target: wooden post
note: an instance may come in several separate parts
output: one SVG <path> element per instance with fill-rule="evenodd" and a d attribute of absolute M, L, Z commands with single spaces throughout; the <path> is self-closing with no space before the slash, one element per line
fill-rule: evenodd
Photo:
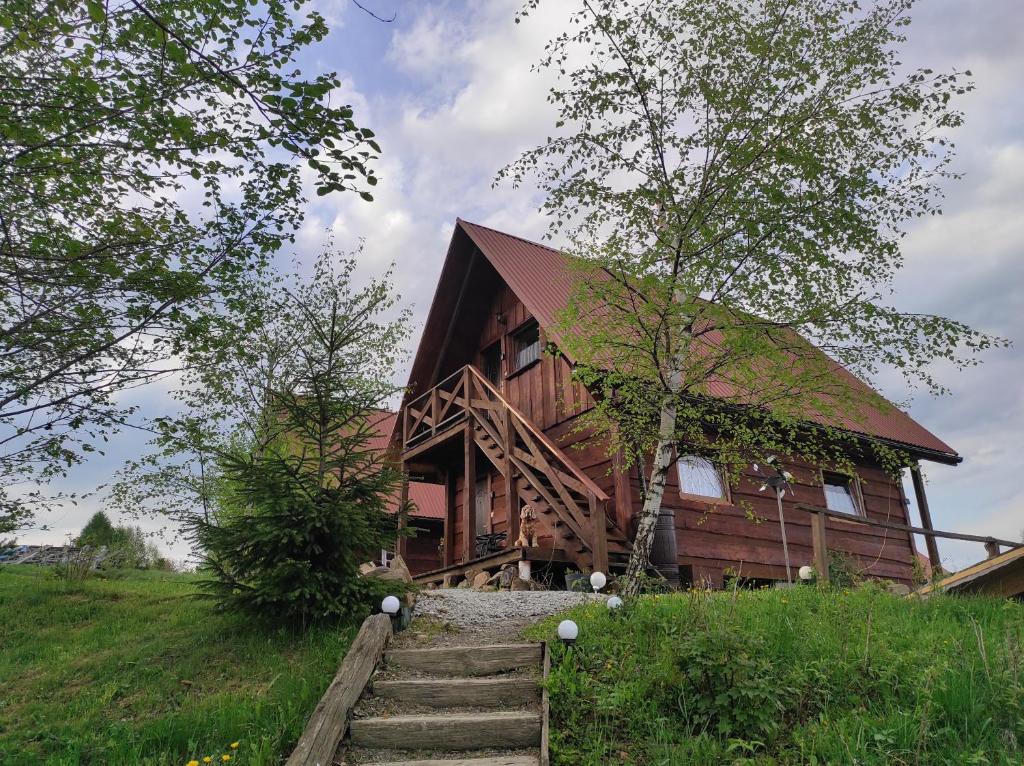
<path fill-rule="evenodd" d="M 922 527 L 930 531 L 934 529 L 930 513 L 919 463 L 915 463 L 911 468 L 914 489 L 918 508 L 921 519 Z M 941 570 L 941 565 L 936 537 L 926 534 L 925 539 L 932 572 L 938 574 Z"/>
<path fill-rule="evenodd" d="M 829 560 L 826 535 L 826 517 L 822 514 L 812 512 L 811 517 L 813 551 L 814 561 L 814 567 L 816 571 L 819 585 L 829 585 Z"/>
<path fill-rule="evenodd" d="M 1000 555 L 1000 548 L 999 543 L 993 540 L 985 543 L 984 545 L 986 553 L 988 558 L 994 558 Z"/>
<path fill-rule="evenodd" d="M 506 513 L 509 532 L 506 547 L 512 548 L 520 535 L 520 516 L 518 492 L 518 478 L 514 475 L 515 469 L 512 459 L 512 454 L 515 444 L 515 431 L 512 421 L 512 414 L 506 407 L 503 411 L 503 443 L 506 498 Z"/>
<path fill-rule="evenodd" d="M 456 477 L 454 472 L 450 470 L 446 472 L 446 497 L 444 527 L 443 533 L 444 549 L 443 566 L 447 567 L 453 565 L 455 556 L 454 543 L 455 518 Z"/>
<path fill-rule="evenodd" d="M 632 509 L 632 492 L 629 474 L 624 453 L 621 447 L 613 455 L 613 471 L 616 523 L 620 531 L 628 536 Z"/>
<path fill-rule="evenodd" d="M 462 549 L 463 563 L 469 563 L 475 556 L 475 506 L 476 502 L 475 493 L 476 474 L 475 457 L 475 446 L 471 422 L 467 422 L 464 428 L 464 486 L 462 516 L 463 544 Z"/>
<path fill-rule="evenodd" d="M 402 533 L 408 525 L 409 478 L 409 474 L 404 460 L 401 464 L 402 476 L 400 499 L 398 511 L 398 531 Z M 397 540 L 396 551 L 404 560 L 407 556 L 407 542 L 408 538 L 403 534 L 400 534 Z"/>
<path fill-rule="evenodd" d="M 336 675 L 313 712 L 288 761 L 286 766 L 311 766 L 331 763 L 340 742 L 345 734 L 351 712 L 376 668 L 392 635 L 391 622 L 387 615 L 377 614 L 366 619 L 340 666 Z"/>
<path fill-rule="evenodd" d="M 607 574 L 608 568 L 607 527 L 605 501 L 600 501 L 592 494 L 588 494 L 592 532 L 593 567 L 595 571 L 600 571 Z"/>
<path fill-rule="evenodd" d="M 436 435 L 438 432 L 438 415 L 440 411 L 440 400 L 437 386 L 431 389 L 430 402 L 430 408 L 431 430 L 432 435 Z"/>

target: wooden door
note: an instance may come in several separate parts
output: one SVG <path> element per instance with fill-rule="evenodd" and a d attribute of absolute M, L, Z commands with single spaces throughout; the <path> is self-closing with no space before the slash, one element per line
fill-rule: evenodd
<path fill-rule="evenodd" d="M 477 479 L 475 489 L 475 530 L 474 534 L 477 536 L 487 534 L 491 531 L 491 496 L 488 476 L 484 476 Z"/>

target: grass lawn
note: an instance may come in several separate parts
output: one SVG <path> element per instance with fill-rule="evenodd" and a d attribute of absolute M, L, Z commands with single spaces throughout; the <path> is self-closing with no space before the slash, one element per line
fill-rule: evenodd
<path fill-rule="evenodd" d="M 581 629 L 577 645 L 568 651 L 555 641 L 551 691 L 553 763 L 562 766 L 590 764 L 759 764 L 912 764 L 916 766 L 1023 763 L 1024 753 L 1024 605 L 995 599 L 936 597 L 924 602 L 895 597 L 877 587 L 821 592 L 811 586 L 794 589 L 648 597 L 612 616 L 602 603 L 579 608 L 570 613 Z M 558 617 L 532 629 L 535 638 L 552 638 Z"/>
<path fill-rule="evenodd" d="M 77 590 L 68 590 L 45 569 L 26 565 L 0 567 L 0 763 L 9 766 L 31 764 L 176 765 L 211 755 L 216 763 L 227 752 L 238 765 L 277 764 L 287 755 L 353 639 L 356 628 L 317 629 L 301 636 L 285 631 L 269 631 L 238 616 L 219 613 L 211 602 L 194 598 L 197 590 L 193 575 L 150 572 L 112 573 L 108 579 L 89 579 Z M 241 743 L 235 752 L 228 747 L 234 741 Z"/>

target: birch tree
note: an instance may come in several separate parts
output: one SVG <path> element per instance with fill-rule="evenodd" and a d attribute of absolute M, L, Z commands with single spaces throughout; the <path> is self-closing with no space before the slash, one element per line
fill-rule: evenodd
<path fill-rule="evenodd" d="M 839 466 L 866 451 L 892 469 L 908 459 L 895 445 L 859 438 L 867 411 L 890 406 L 852 376 L 870 381 L 882 369 L 897 367 L 911 385 L 941 393 L 931 363 L 976 364 L 980 350 L 1005 343 L 949 318 L 900 312 L 892 293 L 892 281 L 904 262 L 900 247 L 908 220 L 941 213 L 942 186 L 955 177 L 951 135 L 964 119 L 954 100 L 972 89 L 969 72 L 907 68 L 898 59 L 910 21 L 911 0 L 882 0 L 866 4 L 834 0 L 583 0 L 566 30 L 550 41 L 537 68 L 557 76 L 548 100 L 560 111 L 554 134 L 499 173 L 499 181 L 538 180 L 553 234 L 567 237 L 578 266 L 575 292 L 556 334 L 559 347 L 575 362 L 575 374 L 597 393 L 598 405 L 584 421 L 643 467 L 647 481 L 627 577 L 632 587 L 648 565 L 654 527 L 677 444 L 708 456 L 734 476 L 756 457 L 777 451 Z M 517 22 L 542 2 L 530 0 Z"/>

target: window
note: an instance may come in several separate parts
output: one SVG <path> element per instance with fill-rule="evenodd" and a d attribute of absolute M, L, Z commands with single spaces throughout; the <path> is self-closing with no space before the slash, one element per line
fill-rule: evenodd
<path fill-rule="evenodd" d="M 680 492 L 683 495 L 705 498 L 722 501 L 728 501 L 727 489 L 721 473 L 713 463 L 705 458 L 694 455 L 683 455 L 678 458 L 677 464 Z"/>
<path fill-rule="evenodd" d="M 538 360 L 540 355 L 540 339 L 539 328 L 536 323 L 531 323 L 525 327 L 515 332 L 512 336 L 513 365 L 512 372 L 520 370 Z"/>
<path fill-rule="evenodd" d="M 855 515 L 860 515 L 860 510 L 857 502 L 851 477 L 841 474 L 823 473 L 823 484 L 827 508 L 834 511 Z"/>

